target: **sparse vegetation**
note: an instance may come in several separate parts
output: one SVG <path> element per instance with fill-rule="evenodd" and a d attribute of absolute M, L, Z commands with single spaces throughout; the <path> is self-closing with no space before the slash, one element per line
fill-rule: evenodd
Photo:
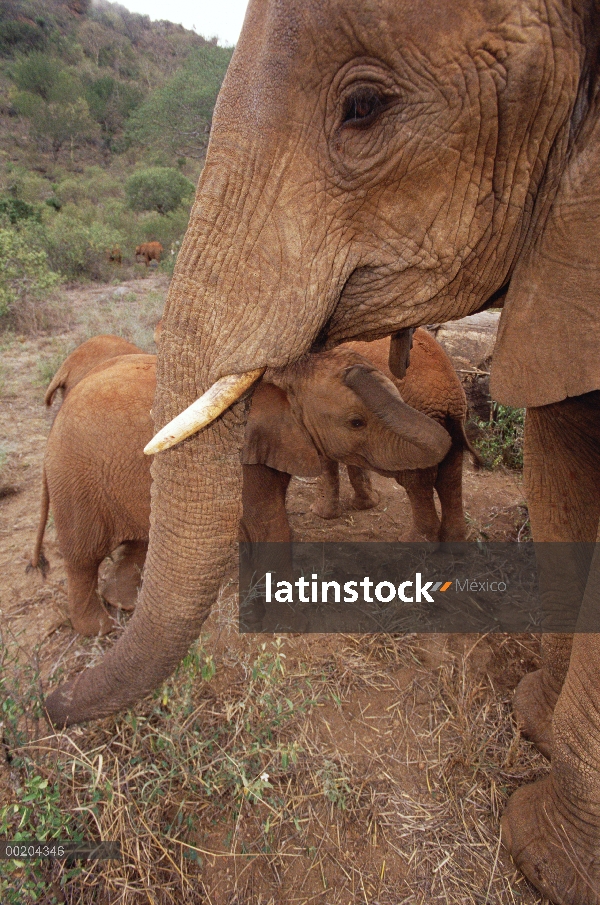
<path fill-rule="evenodd" d="M 153 697 L 117 719 L 105 719 L 73 732 L 42 737 L 37 669 L 4 661 L 5 733 L 22 797 L 0 810 L 0 831 L 67 839 L 114 839 L 120 844 L 124 860 L 67 864 L 60 862 L 7 863 L 3 889 L 19 890 L 19 903 L 41 903 L 57 889 L 72 903 L 121 901 L 133 905 L 143 896 L 150 875 L 155 902 L 248 901 L 252 889 L 267 903 L 276 893 L 293 902 L 348 903 L 362 901 L 464 904 L 477 901 L 514 902 L 511 866 L 498 846 L 497 821 L 505 800 L 516 785 L 543 775 L 548 766 L 532 747 L 521 748 L 510 714 L 510 692 L 481 674 L 473 643 L 446 646 L 441 668 L 423 666 L 436 647 L 413 636 L 372 635 L 342 639 L 305 659 L 293 642 L 277 638 L 257 644 L 250 638 L 216 647 L 205 639 L 198 642 L 173 676 Z M 498 638 L 491 647 L 491 669 L 504 678 L 508 664 L 532 662 L 531 638 Z M 236 598 L 225 594 L 219 605 L 220 632 L 227 632 Z M 542 900 L 521 883 L 519 900 L 530 905 Z M 63 659 L 59 672 L 83 666 L 80 660 Z M 96 659 L 102 652 L 90 641 L 86 660 Z M 409 764 L 418 778 L 407 784 Z M 413 679 L 397 684 L 408 670 Z"/>
<path fill-rule="evenodd" d="M 525 410 L 504 406 L 494 402 L 492 406 L 492 416 L 489 422 L 480 420 L 476 422 L 480 433 L 474 444 L 484 460 L 491 467 L 502 465 L 512 469 L 523 469 L 523 450 Z"/>

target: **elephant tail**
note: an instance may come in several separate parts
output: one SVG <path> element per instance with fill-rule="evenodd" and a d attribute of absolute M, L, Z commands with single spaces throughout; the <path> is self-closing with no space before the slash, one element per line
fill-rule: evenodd
<path fill-rule="evenodd" d="M 26 573 L 38 568 L 44 578 L 45 578 L 49 569 L 49 564 L 42 550 L 43 540 L 49 512 L 49 494 L 45 470 L 44 468 L 42 476 L 42 492 L 40 518 L 33 555 L 30 562 L 26 568 Z"/>
<path fill-rule="evenodd" d="M 455 439 L 461 443 L 463 449 L 470 453 L 475 470 L 478 470 L 486 465 L 485 461 L 480 454 L 474 447 L 468 438 L 465 429 L 465 420 L 454 422 L 452 433 Z"/>
<path fill-rule="evenodd" d="M 57 371 L 47 389 L 45 395 L 44 399 L 46 406 L 50 407 L 52 405 L 55 394 L 60 387 L 64 390 L 69 372 L 65 369 L 63 364 Z"/>

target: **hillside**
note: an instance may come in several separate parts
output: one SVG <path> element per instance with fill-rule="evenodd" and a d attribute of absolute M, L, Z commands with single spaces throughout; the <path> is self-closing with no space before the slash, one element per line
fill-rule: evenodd
<path fill-rule="evenodd" d="M 15 253 L 23 274 L 23 247 L 44 254 L 47 267 L 61 279 L 113 279 L 121 275 L 108 268 L 108 253 L 118 245 L 125 266 L 133 267 L 135 246 L 143 241 L 160 241 L 172 266 L 188 217 L 194 187 L 202 166 L 214 104 L 232 52 L 179 25 L 135 14 L 116 4 L 83 0 L 0 0 L 0 234 L 0 255 L 6 258 L 8 248 L 22 248 Z M 0 319 L 6 311 L 6 268 L 0 268 Z M 135 192 L 128 181 L 134 174 L 145 190 Z M 170 200 L 164 204 L 165 190 Z"/>

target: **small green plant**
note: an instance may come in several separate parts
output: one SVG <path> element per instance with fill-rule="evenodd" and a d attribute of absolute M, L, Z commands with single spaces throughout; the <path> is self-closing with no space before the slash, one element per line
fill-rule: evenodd
<path fill-rule="evenodd" d="M 155 211 L 162 215 L 171 212 L 180 206 L 184 200 L 191 197 L 194 191 L 194 186 L 183 174 L 174 168 L 164 167 L 151 167 L 134 173 L 126 182 L 125 189 L 129 207 L 135 211 Z"/>
<path fill-rule="evenodd" d="M 493 403 L 492 414 L 490 421 L 477 421 L 477 425 L 481 432 L 480 436 L 475 442 L 475 446 L 483 458 L 492 468 L 501 465 L 514 469 L 521 469 L 523 465 L 523 447 L 525 410 Z"/>
<path fill-rule="evenodd" d="M 352 793 L 350 782 L 341 769 L 339 765 L 332 761 L 326 760 L 322 769 L 317 772 L 321 783 L 323 794 L 327 800 L 340 810 L 346 810 L 349 797 Z"/>
<path fill-rule="evenodd" d="M 61 804 L 61 792 L 63 764 L 42 765 L 35 762 L 25 747 L 39 725 L 43 710 L 39 676 L 35 662 L 22 665 L 15 654 L 11 654 L 0 631 L 0 721 L 6 750 L 11 752 L 11 774 L 18 777 L 15 799 L 0 807 L 0 838 L 16 842 L 37 841 L 44 842 L 52 840 L 81 842 L 87 837 L 81 817 L 67 812 Z M 40 860 L 26 862 L 15 859 L 4 862 L 0 877 L 0 901 L 9 905 L 33 905 L 60 901 L 51 892 L 48 863 Z M 80 867 L 65 867 L 64 879 L 72 878 L 82 871 Z"/>

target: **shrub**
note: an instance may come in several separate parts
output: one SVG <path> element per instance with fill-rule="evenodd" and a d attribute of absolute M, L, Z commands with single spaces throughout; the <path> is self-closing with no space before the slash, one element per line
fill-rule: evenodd
<path fill-rule="evenodd" d="M 162 215 L 173 211 L 180 206 L 183 200 L 192 196 L 194 189 L 193 184 L 176 169 L 165 167 L 153 167 L 136 172 L 126 180 L 125 189 L 129 206 L 133 211 L 155 211 Z"/>
<path fill-rule="evenodd" d="M 475 441 L 475 445 L 485 461 L 489 462 L 491 468 L 502 464 L 509 468 L 518 469 L 523 468 L 523 454 L 524 422 L 525 410 L 493 403 L 492 416 L 489 422 L 478 421 L 477 425 L 481 432 L 480 437 Z"/>
<path fill-rule="evenodd" d="M 123 245 L 123 236 L 119 231 L 98 221 L 87 223 L 81 218 L 74 215 L 71 206 L 66 206 L 47 225 L 41 240 L 53 267 L 66 277 L 72 279 L 87 277 L 94 279 L 106 278 L 107 252 L 115 246 Z"/>
<path fill-rule="evenodd" d="M 7 197 L 9 198 L 0 198 L 0 218 L 5 218 L 9 221 L 11 225 L 16 225 L 18 221 L 30 219 L 31 218 L 40 219 L 40 213 L 34 206 L 17 198 Z"/>
<path fill-rule="evenodd" d="M 123 196 L 122 182 L 108 171 L 97 166 L 87 167 L 83 175 L 66 178 L 56 185 L 55 193 L 62 206 L 70 202 L 76 205 L 81 205 L 88 202 L 96 206 L 104 203 L 110 198 Z"/>
<path fill-rule="evenodd" d="M 33 134 L 41 147 L 50 146 L 56 159 L 61 149 L 66 143 L 70 143 L 71 156 L 76 143 L 94 140 L 99 131 L 97 124 L 92 120 L 87 102 L 83 96 L 83 87 L 73 69 L 65 67 L 60 61 L 40 52 L 35 52 L 18 60 L 13 69 L 13 77 L 18 90 L 11 95 L 14 106 L 23 115 L 30 119 Z"/>
<path fill-rule="evenodd" d="M 46 101 L 57 100 L 56 91 L 59 87 L 64 89 L 64 85 L 60 84 L 62 75 L 64 78 L 64 68 L 59 60 L 42 52 L 36 51 L 18 59 L 13 68 L 12 74 L 15 83 L 20 91 L 35 95 Z"/>
<path fill-rule="evenodd" d="M 47 257 L 44 251 L 31 248 L 24 235 L 12 229 L 0 229 L 0 317 L 9 319 L 19 327 L 35 331 L 45 326 L 44 309 L 38 304 L 47 297 L 60 281 L 59 275 L 49 269 Z"/>

